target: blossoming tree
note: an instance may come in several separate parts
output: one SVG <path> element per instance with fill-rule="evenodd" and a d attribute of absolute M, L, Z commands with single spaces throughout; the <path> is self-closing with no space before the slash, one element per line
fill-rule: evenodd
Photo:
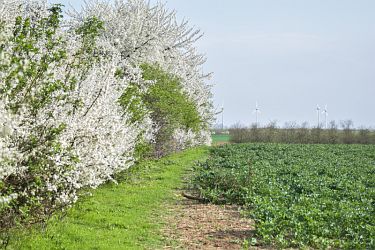
<path fill-rule="evenodd" d="M 55 210 L 63 208 L 77 200 L 79 190 L 84 187 L 96 187 L 105 181 L 112 180 L 115 173 L 128 168 L 135 162 L 140 145 L 150 145 L 159 150 L 168 147 L 167 152 L 210 142 L 208 126 L 212 118 L 210 89 L 204 80 L 210 76 L 200 73 L 204 58 L 195 51 L 194 43 L 201 35 L 199 31 L 189 28 L 188 22 L 177 23 L 175 13 L 167 11 L 163 3 L 152 6 L 142 0 L 116 1 L 112 4 L 91 0 L 81 11 L 69 10 L 70 18 L 63 19 L 61 5 L 50 5 L 45 1 L 1 0 L 0 5 L 0 227 L 0 232 L 18 223 L 32 223 L 44 220 Z M 185 107 L 180 109 L 170 109 L 168 104 L 173 103 Z M 163 133 L 168 135 L 168 140 L 160 140 Z M 141 110 L 142 115 L 136 115 L 135 109 Z M 135 85 L 137 92 L 133 92 Z"/>

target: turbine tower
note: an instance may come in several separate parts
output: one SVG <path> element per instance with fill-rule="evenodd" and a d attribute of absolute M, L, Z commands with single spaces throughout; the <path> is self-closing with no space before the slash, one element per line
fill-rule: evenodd
<path fill-rule="evenodd" d="M 256 102 L 256 105 L 254 110 L 253 113 L 255 113 L 256 119 L 256 124 L 255 122 L 257 128 L 258 126 L 258 114 L 262 113 L 261 112 L 260 109 L 258 105 L 258 102 Z"/>
<path fill-rule="evenodd" d="M 317 113 L 317 128 L 320 128 L 320 111 L 321 109 L 318 104 L 316 109 Z"/>
<path fill-rule="evenodd" d="M 325 105 L 325 107 L 322 112 L 323 115 L 324 113 L 325 119 L 325 128 L 326 130 L 328 126 L 327 125 L 327 118 L 328 114 L 327 105 Z"/>

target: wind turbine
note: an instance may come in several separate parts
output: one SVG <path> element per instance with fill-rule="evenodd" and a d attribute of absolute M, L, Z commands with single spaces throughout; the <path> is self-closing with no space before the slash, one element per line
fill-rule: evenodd
<path fill-rule="evenodd" d="M 260 109 L 258 105 L 258 102 L 256 102 L 256 105 L 254 111 L 253 109 L 253 113 L 255 113 L 256 119 L 256 128 L 258 125 L 258 114 L 262 113 L 261 112 Z"/>
<path fill-rule="evenodd" d="M 327 105 L 325 105 L 325 107 L 322 112 L 323 115 L 324 113 L 325 119 L 325 127 L 327 130 L 327 118 L 328 114 Z"/>
<path fill-rule="evenodd" d="M 321 109 L 318 104 L 316 109 L 317 113 L 317 121 L 318 119 L 317 127 L 320 128 L 320 111 Z"/>

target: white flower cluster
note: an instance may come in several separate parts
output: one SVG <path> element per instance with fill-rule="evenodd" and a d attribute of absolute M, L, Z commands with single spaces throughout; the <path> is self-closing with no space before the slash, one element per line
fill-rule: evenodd
<path fill-rule="evenodd" d="M 193 44 L 201 35 L 199 30 L 191 29 L 185 21 L 178 25 L 174 12 L 167 11 L 162 3 L 152 6 L 144 0 L 117 0 L 112 4 L 107 2 L 89 1 L 82 11 L 70 10 L 70 17 L 57 32 L 56 36 L 61 36 L 66 42 L 67 52 L 65 63 L 49 65 L 46 75 L 52 79 L 63 82 L 66 76 L 77 79 L 77 83 L 68 90 L 58 90 L 53 93 L 52 101 L 39 109 L 36 115 L 22 106 L 14 113 L 9 107 L 12 101 L 22 102 L 23 93 L 11 100 L 0 97 L 0 184 L 6 182 L 10 176 L 16 176 L 20 180 L 33 171 L 25 162 L 31 162 L 43 152 L 47 154 L 41 167 L 40 174 L 43 184 L 30 187 L 15 187 L 16 193 L 0 193 L 0 205 L 17 198 L 40 194 L 36 199 L 42 202 L 46 193 L 59 205 L 69 204 L 77 199 L 77 190 L 83 187 L 96 187 L 105 181 L 112 180 L 114 174 L 131 166 L 134 161 L 134 150 L 141 135 L 145 141 L 152 142 L 158 126 L 148 116 L 134 125 L 129 123 L 130 116 L 117 102 L 131 82 L 140 82 L 146 91 L 151 82 L 144 81 L 139 66 L 143 63 L 157 64 L 169 73 L 177 76 L 181 81 L 183 90 L 196 105 L 203 120 L 209 123 L 212 117 L 210 87 L 205 84 L 205 80 L 208 76 L 201 73 L 201 67 L 204 62 L 204 57 L 196 52 Z M 0 32 L 0 42 L 6 41 L 14 26 L 16 16 L 37 18 L 47 17 L 49 7 L 46 1 L 40 0 L 25 1 L 21 0 L 0 0 L 0 21 L 5 25 Z M 95 17 L 104 22 L 104 29 L 96 40 L 98 51 L 93 51 L 104 59 L 95 63 L 83 74 L 78 67 L 69 67 L 77 62 L 75 56 L 84 43 L 74 31 L 91 17 Z M 178 150 L 201 144 L 210 144 L 209 131 L 194 132 L 178 129 L 174 134 Z M 48 140 L 43 129 L 56 128 L 63 125 L 62 131 L 50 144 L 46 143 L 26 149 L 20 145 L 34 136 L 41 136 L 37 140 Z M 4 62 L 10 58 L 9 52 L 14 45 L 13 41 L 8 41 L 0 53 L 0 57 Z M 49 53 L 42 40 L 38 46 L 40 54 L 35 54 L 34 60 L 39 61 L 44 53 Z M 4 71 L 0 70 L 0 81 L 15 68 L 10 67 Z M 38 93 L 43 86 L 32 86 L 26 94 Z M 124 70 L 124 78 L 116 77 L 116 71 L 120 68 Z M 16 89 L 21 78 L 15 78 L 10 89 Z M 21 64 L 26 68 L 31 63 L 25 59 Z M 69 100 L 60 97 L 64 95 L 68 95 Z M 25 73 L 20 69 L 20 77 Z M 0 82 L 1 87 L 5 82 Z"/>
<path fill-rule="evenodd" d="M 5 108 L 4 103 L 0 102 L 0 180 L 10 175 L 21 171 L 20 170 L 11 166 L 17 165 L 13 160 L 22 158 L 22 153 L 18 152 L 12 139 L 12 135 L 14 134 L 17 129 L 18 121 L 19 121 L 17 116 L 12 114 Z"/>
<path fill-rule="evenodd" d="M 10 202 L 12 200 L 16 198 L 17 198 L 17 194 L 10 194 L 10 195 L 2 197 L 0 195 L 0 204 L 6 204 Z"/>
<path fill-rule="evenodd" d="M 83 102 L 81 108 L 72 114 L 64 117 L 61 114 L 60 119 L 68 125 L 61 138 L 65 146 L 72 145 L 75 155 L 80 159 L 76 166 L 77 175 L 81 186 L 87 186 L 96 187 L 104 181 L 111 179 L 113 174 L 129 167 L 133 161 L 133 153 L 137 137 L 141 130 L 139 127 L 127 125 L 127 114 L 122 111 L 117 102 L 127 84 L 124 80 L 117 80 L 114 75 L 116 68 L 112 65 L 107 63 L 99 65 L 92 69 L 88 76 L 79 86 L 75 94 L 78 95 Z M 62 112 L 63 115 L 68 112 Z"/>

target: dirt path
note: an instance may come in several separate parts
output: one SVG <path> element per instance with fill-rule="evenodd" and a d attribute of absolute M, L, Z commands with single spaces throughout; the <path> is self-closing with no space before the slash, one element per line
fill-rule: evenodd
<path fill-rule="evenodd" d="M 242 249 L 244 240 L 253 237 L 254 231 L 252 220 L 242 219 L 237 206 L 222 206 L 210 204 L 204 204 L 196 201 L 183 198 L 179 203 L 170 208 L 170 212 L 167 219 L 168 224 L 165 229 L 165 236 L 170 243 L 165 249 Z"/>

